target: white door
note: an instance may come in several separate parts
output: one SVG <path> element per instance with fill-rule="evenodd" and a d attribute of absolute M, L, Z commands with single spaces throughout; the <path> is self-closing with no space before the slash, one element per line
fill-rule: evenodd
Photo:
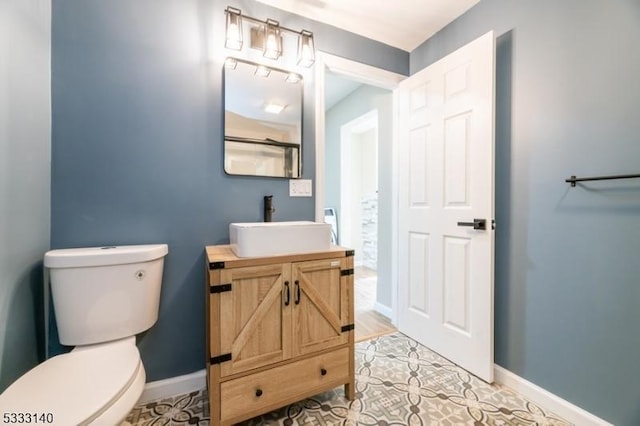
<path fill-rule="evenodd" d="M 494 235 L 492 228 L 494 208 L 494 35 L 490 32 L 401 82 L 399 89 L 399 257 L 398 322 L 399 330 L 488 382 L 493 382 L 493 269 Z M 485 229 L 474 229 L 473 224 L 476 219 L 485 221 Z M 483 228 L 480 221 L 476 228 Z"/>

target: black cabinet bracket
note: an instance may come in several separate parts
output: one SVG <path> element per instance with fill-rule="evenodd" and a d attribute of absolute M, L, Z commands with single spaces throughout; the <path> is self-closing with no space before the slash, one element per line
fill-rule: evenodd
<path fill-rule="evenodd" d="M 213 365 L 215 364 L 219 364 L 223 362 L 229 361 L 233 358 L 231 353 L 228 353 L 213 357 L 212 357 L 209 362 Z"/>
<path fill-rule="evenodd" d="M 210 293 L 212 294 L 225 292 L 233 290 L 232 289 L 232 284 L 230 283 L 225 283 L 227 284 L 216 285 L 210 286 Z"/>
<path fill-rule="evenodd" d="M 342 275 L 340 276 L 346 276 L 353 275 L 354 273 L 354 269 L 344 269 L 346 270 L 341 270 L 340 274 Z"/>
<path fill-rule="evenodd" d="M 225 268 L 225 262 L 221 261 L 217 262 L 210 262 L 209 264 L 209 268 L 210 270 L 223 269 Z"/>
<path fill-rule="evenodd" d="M 341 327 L 341 332 L 345 332 L 349 331 L 354 330 L 355 326 L 354 324 L 348 324 L 350 325 L 345 325 Z"/>

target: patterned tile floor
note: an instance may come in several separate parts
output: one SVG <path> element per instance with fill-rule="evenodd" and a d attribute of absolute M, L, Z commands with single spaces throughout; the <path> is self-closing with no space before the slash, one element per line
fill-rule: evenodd
<path fill-rule="evenodd" d="M 382 426 L 405 425 L 569 425 L 565 421 L 507 388 L 496 385 L 489 385 L 399 332 L 356 344 L 356 400 L 346 401 L 341 387 L 242 423 L 242 426 L 269 425 L 375 425 Z M 206 390 L 140 405 L 134 408 L 127 419 L 132 425 L 209 425 L 209 410 Z"/>

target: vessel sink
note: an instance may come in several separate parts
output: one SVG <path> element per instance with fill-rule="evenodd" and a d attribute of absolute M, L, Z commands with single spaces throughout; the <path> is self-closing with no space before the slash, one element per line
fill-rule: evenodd
<path fill-rule="evenodd" d="M 229 228 L 231 250 L 239 257 L 255 257 L 290 254 L 329 250 L 331 243 L 331 224 L 306 221 L 288 221 L 286 222 L 265 222 L 243 223 L 230 223 Z"/>

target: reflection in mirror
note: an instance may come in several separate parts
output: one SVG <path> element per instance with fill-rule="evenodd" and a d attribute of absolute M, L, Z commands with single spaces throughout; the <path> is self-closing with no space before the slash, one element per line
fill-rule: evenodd
<path fill-rule="evenodd" d="M 300 177 L 300 165 L 302 122 L 302 105 L 303 81 L 300 75 L 232 58 L 227 58 L 224 71 L 225 107 L 225 172 L 229 174 L 296 178 Z"/>

